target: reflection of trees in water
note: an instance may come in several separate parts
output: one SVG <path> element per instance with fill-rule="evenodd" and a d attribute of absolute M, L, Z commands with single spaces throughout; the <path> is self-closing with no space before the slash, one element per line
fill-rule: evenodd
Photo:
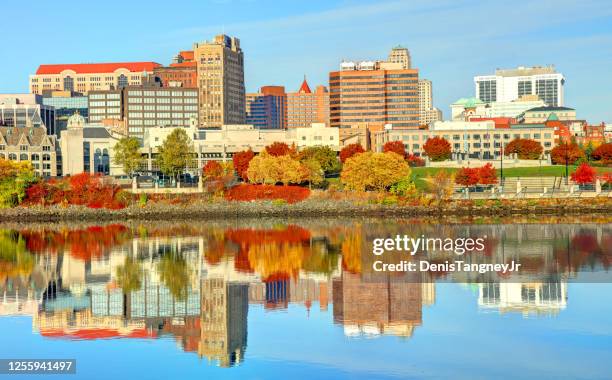
<path fill-rule="evenodd" d="M 0 284 L 3 284 L 9 278 L 27 278 L 33 270 L 35 262 L 34 258 L 26 247 L 26 243 L 22 236 L 13 231 L 0 231 Z"/>
<path fill-rule="evenodd" d="M 147 224 L 129 225 L 112 224 L 69 229 L 31 228 L 17 232 L 8 230 L 3 234 L 0 242 L 3 246 L 0 264 L 0 274 L 4 276 L 28 275 L 36 260 L 28 254 L 63 253 L 86 262 L 105 257 L 115 248 L 130 249 L 135 238 L 144 250 L 149 242 L 164 237 L 179 241 L 189 236 L 203 240 L 203 254 L 207 265 L 218 265 L 222 260 L 232 259 L 235 272 L 255 273 L 263 277 L 295 278 L 300 271 L 330 275 L 337 269 L 338 255 L 342 257 L 342 268 L 352 273 L 361 273 L 364 267 L 369 267 L 374 258 L 370 251 L 373 239 L 400 235 L 450 238 L 487 235 L 484 252 L 473 252 L 463 257 L 475 263 L 520 262 L 523 269 L 533 272 L 570 272 L 582 269 L 597 268 L 609 269 L 612 259 L 612 234 L 608 225 L 502 224 L 498 225 L 472 224 L 437 225 L 429 223 L 414 224 L 414 220 L 365 219 L 333 222 L 325 220 L 319 225 L 313 222 L 292 224 L 272 223 L 246 223 L 241 227 L 218 224 L 190 224 L 178 223 L 167 228 Z M 187 270 L 188 265 L 182 257 L 162 252 L 154 260 L 162 260 L 157 269 L 165 268 L 164 278 L 174 284 Z M 135 271 L 135 262 L 126 261 L 116 274 L 129 290 L 137 282 L 130 270 Z M 434 254 L 432 261 L 457 258 Z M 177 295 L 185 293 L 174 286 Z"/>
<path fill-rule="evenodd" d="M 126 256 L 124 264 L 116 268 L 117 284 L 122 289 L 124 293 L 130 293 L 134 291 L 140 290 L 142 286 L 142 269 L 140 263 L 136 260 L 130 256 Z"/>
<path fill-rule="evenodd" d="M 159 272 L 160 279 L 169 290 L 173 297 L 174 297 L 178 300 L 184 300 L 186 297 L 189 284 L 190 274 L 190 269 L 184 256 L 173 250 L 173 251 L 163 256 L 159 262 L 157 267 Z"/>
<path fill-rule="evenodd" d="M 26 230 L 20 231 L 20 235 L 26 240 L 28 249 L 34 253 L 68 253 L 74 257 L 87 261 L 100 256 L 109 252 L 111 248 L 123 244 L 133 237 L 133 233 L 124 225 L 114 224 L 103 226 L 92 226 L 82 229 L 72 229 L 68 230 L 64 229 L 56 230 L 49 229 L 33 230 Z"/>

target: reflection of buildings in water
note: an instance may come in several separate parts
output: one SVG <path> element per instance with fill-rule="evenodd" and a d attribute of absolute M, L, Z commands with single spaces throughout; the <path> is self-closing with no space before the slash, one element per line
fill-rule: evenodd
<path fill-rule="evenodd" d="M 551 279 L 545 282 L 509 282 L 483 283 L 479 284 L 479 297 L 478 304 L 481 309 L 491 309 L 499 311 L 500 313 L 521 312 L 525 317 L 531 314 L 542 315 L 555 315 L 567 307 L 567 282 L 563 279 L 558 279 Z"/>
<path fill-rule="evenodd" d="M 238 283 L 231 283 L 219 278 L 202 279 L 201 302 L 201 337 L 198 348 L 198 354 L 212 360 L 218 361 L 219 365 L 223 367 L 228 367 L 239 363 L 243 360 L 247 339 L 248 289 L 248 284 Z"/>
<path fill-rule="evenodd" d="M 407 337 L 412 336 L 414 328 L 422 324 L 422 305 L 434 303 L 435 295 L 434 284 L 429 282 L 411 281 L 407 278 L 403 281 L 371 282 L 362 279 L 360 275 L 343 272 L 341 277 L 333 280 L 333 307 L 334 321 L 343 325 L 345 334 L 349 336 L 368 335 L 393 335 Z"/>
<path fill-rule="evenodd" d="M 71 308 L 67 308 L 62 310 L 57 310 L 47 311 L 43 309 L 34 314 L 33 322 L 33 326 L 36 331 L 39 331 L 42 336 L 60 338 L 83 339 L 126 338 L 147 338 L 154 337 L 154 332 L 147 329 L 143 321 L 136 321 L 128 320 L 120 316 L 94 316 L 90 308 L 75 310 Z"/>
<path fill-rule="evenodd" d="M 295 279 L 281 279 L 265 282 L 251 282 L 249 289 L 249 303 L 254 304 L 263 304 L 266 309 L 282 309 L 287 307 L 289 303 L 302 304 L 309 310 L 314 302 L 318 302 L 321 311 L 326 311 L 331 297 L 331 288 L 328 280 L 300 277 Z"/>

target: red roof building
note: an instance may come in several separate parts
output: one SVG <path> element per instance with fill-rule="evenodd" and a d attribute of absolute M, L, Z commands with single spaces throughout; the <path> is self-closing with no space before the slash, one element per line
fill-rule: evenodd
<path fill-rule="evenodd" d="M 475 122 L 491 120 L 494 121 L 496 130 L 498 128 L 504 129 L 509 128 L 510 128 L 511 124 L 516 124 L 517 122 L 515 118 L 505 117 L 471 117 L 468 121 Z"/>
<path fill-rule="evenodd" d="M 152 74 L 155 68 L 162 67 L 156 62 L 116 62 L 114 63 L 89 63 L 67 64 L 48 64 L 40 65 L 35 74 L 30 77 L 30 92 L 41 95 L 54 91 L 68 91 L 82 93 L 99 90 L 112 90 L 127 86 L 140 85 L 146 80 L 147 76 Z"/>
<path fill-rule="evenodd" d="M 120 62 L 116 63 L 92 63 L 70 64 L 48 64 L 40 65 L 35 75 L 53 75 L 60 74 L 65 70 L 73 71 L 78 74 L 114 73 L 116 70 L 123 69 L 132 72 L 152 72 L 155 67 L 161 66 L 160 64 L 153 62 Z"/>

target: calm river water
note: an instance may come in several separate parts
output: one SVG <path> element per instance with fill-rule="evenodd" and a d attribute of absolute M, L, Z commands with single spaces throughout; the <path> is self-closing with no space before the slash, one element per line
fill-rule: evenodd
<path fill-rule="evenodd" d="M 432 221 L 428 220 L 355 219 L 351 220 L 303 219 L 237 220 L 184 223 L 121 223 L 94 225 L 28 224 L 0 225 L 0 358 L 77 359 L 75 379 L 167 379 L 216 378 L 257 379 L 280 378 L 303 379 L 344 378 L 569 378 L 608 379 L 612 378 L 612 225 L 607 218 L 567 219 L 541 219 Z M 398 235 L 439 238 L 486 237 L 483 250 L 460 256 L 468 263 L 521 263 L 521 271 L 514 273 L 491 272 L 483 274 L 449 272 L 372 275 L 372 240 Z"/>

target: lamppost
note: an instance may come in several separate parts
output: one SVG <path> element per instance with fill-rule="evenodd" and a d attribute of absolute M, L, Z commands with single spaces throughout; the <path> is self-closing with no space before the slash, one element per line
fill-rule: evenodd
<path fill-rule="evenodd" d="M 569 147 L 566 143 L 564 147 L 565 155 L 565 169 L 566 185 L 569 185 L 569 170 L 568 166 L 569 156 Z"/>
<path fill-rule="evenodd" d="M 504 176 L 503 178 L 503 158 L 504 154 L 503 149 L 503 140 L 500 144 L 500 182 L 503 187 Z"/>

